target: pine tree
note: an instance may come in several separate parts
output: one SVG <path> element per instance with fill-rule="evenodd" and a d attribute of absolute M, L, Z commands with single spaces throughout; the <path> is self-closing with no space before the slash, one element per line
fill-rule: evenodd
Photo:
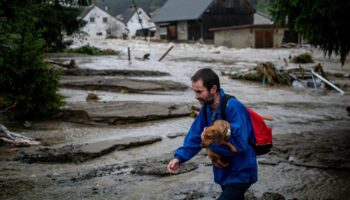
<path fill-rule="evenodd" d="M 16 107 L 4 113 L 7 117 L 17 119 L 33 119 L 42 117 L 50 114 L 63 105 L 62 96 L 58 94 L 59 85 L 58 80 L 58 73 L 48 68 L 42 57 L 45 45 L 45 41 L 42 37 L 43 29 L 37 29 L 38 19 L 35 14 L 42 8 L 40 4 L 33 3 L 33 1 L 20 1 L 14 0 L 9 4 L 5 5 L 6 2 L 0 2 L 1 9 L 0 34 L 0 99 L 2 103 L 0 106 L 0 110 L 16 103 Z M 4 10 L 7 6 L 8 10 Z"/>

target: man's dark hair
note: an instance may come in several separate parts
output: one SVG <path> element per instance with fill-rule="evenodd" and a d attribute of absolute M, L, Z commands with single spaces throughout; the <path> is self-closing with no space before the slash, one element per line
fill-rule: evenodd
<path fill-rule="evenodd" d="M 204 68 L 199 70 L 191 77 L 192 82 L 195 82 L 201 79 L 203 82 L 204 87 L 206 87 L 208 91 L 209 90 L 211 89 L 213 85 L 216 85 L 217 87 L 217 91 L 219 91 L 220 87 L 220 81 L 218 76 L 212 69 L 208 68 Z"/>

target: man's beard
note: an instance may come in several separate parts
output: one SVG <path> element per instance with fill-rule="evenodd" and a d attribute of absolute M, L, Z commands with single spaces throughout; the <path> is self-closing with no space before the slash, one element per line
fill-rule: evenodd
<path fill-rule="evenodd" d="M 212 94 L 211 93 L 208 100 L 202 100 L 198 98 L 197 100 L 199 101 L 201 105 L 205 105 L 209 106 L 213 104 L 214 100 L 214 95 Z"/>

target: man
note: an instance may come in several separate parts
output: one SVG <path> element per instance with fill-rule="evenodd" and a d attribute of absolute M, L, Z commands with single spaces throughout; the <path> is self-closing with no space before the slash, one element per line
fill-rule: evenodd
<path fill-rule="evenodd" d="M 229 166 L 225 168 L 219 168 L 213 165 L 214 181 L 221 186 L 223 191 L 218 199 L 225 200 L 244 199 L 244 194 L 251 184 L 257 182 L 257 169 L 256 156 L 254 150 L 251 145 L 255 142 L 253 130 L 250 118 L 247 109 L 239 101 L 234 98 L 230 98 L 226 107 L 226 120 L 230 123 L 231 129 L 231 137 L 227 140 L 236 147 L 237 151 L 235 154 L 225 145 L 220 145 L 212 144 L 208 147 L 214 152 L 222 155 Z M 170 173 L 177 173 L 181 164 L 189 160 L 197 154 L 201 149 L 201 133 L 206 126 L 212 125 L 215 120 L 221 119 L 220 103 L 225 93 L 220 87 L 220 83 L 218 75 L 208 67 L 197 71 L 192 78 L 192 88 L 195 93 L 195 97 L 202 104 L 201 111 L 194 121 L 189 131 L 184 140 L 183 146 L 177 149 L 174 158 L 169 163 L 167 168 Z M 203 109 L 208 109 L 204 113 Z M 207 114 L 206 118 L 203 113 Z"/>

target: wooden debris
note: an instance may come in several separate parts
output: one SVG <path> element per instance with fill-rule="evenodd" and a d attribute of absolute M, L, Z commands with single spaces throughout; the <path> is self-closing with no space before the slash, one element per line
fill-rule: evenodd
<path fill-rule="evenodd" d="M 256 69 L 259 76 L 262 77 L 262 82 L 264 83 L 268 83 L 271 85 L 279 84 L 286 85 L 290 85 L 290 81 L 288 76 L 286 73 L 280 72 L 277 71 L 273 63 L 269 62 L 264 62 L 266 63 L 258 63 Z"/>
<path fill-rule="evenodd" d="M 38 141 L 36 141 L 32 138 L 24 136 L 20 134 L 15 133 L 8 130 L 4 125 L 0 124 L 0 139 L 5 142 L 8 143 L 12 144 L 15 146 L 24 146 L 37 145 L 42 144 Z"/>
<path fill-rule="evenodd" d="M 159 61 L 159 62 L 163 60 L 166 55 L 172 50 L 174 46 L 171 46 L 162 56 L 158 61 Z"/>
<path fill-rule="evenodd" d="M 4 109 L 5 110 L 0 110 L 0 113 L 3 113 L 11 109 L 16 107 L 17 103 L 16 101 L 15 103 L 14 103 L 10 106 Z M 4 104 L 6 103 L 1 99 L 0 100 L 0 106 Z"/>
<path fill-rule="evenodd" d="M 128 59 L 130 65 L 131 63 L 131 52 L 130 47 L 127 48 L 128 54 Z"/>
<path fill-rule="evenodd" d="M 70 69 L 78 68 L 78 65 L 76 64 L 74 59 L 73 59 L 71 60 L 70 60 L 69 64 L 66 64 L 54 61 L 49 61 L 51 60 L 45 61 L 50 64 L 54 64 L 65 68 Z"/>

